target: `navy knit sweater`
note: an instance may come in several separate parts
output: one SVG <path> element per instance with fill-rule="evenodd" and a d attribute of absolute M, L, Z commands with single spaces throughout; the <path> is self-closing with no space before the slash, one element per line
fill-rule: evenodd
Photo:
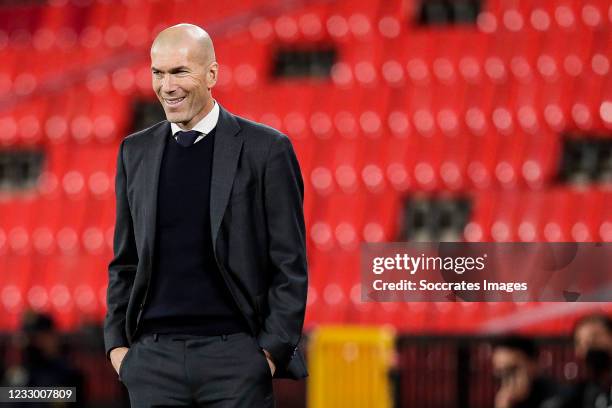
<path fill-rule="evenodd" d="M 158 194 L 156 243 L 154 267 L 148 303 L 143 315 L 143 333 L 164 333 L 216 335 L 248 331 L 246 324 L 229 292 L 214 259 L 210 223 L 210 189 L 215 132 L 214 130 L 201 140 L 189 147 L 180 146 L 171 135 L 167 141 L 160 171 Z"/>

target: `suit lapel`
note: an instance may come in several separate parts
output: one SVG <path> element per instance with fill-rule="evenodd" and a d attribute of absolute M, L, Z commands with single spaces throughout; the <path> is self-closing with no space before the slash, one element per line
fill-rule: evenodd
<path fill-rule="evenodd" d="M 213 246 L 216 250 L 216 240 L 221 222 L 227 206 L 237 167 L 238 161 L 243 143 L 243 135 L 239 133 L 240 127 L 233 115 L 220 106 L 220 114 L 216 129 L 213 157 L 213 163 L 210 195 L 210 209 L 211 229 Z"/>
<path fill-rule="evenodd" d="M 145 234 L 147 243 L 146 247 L 149 248 L 149 260 L 151 266 L 153 263 L 153 251 L 155 247 L 157 212 L 157 202 L 159 179 L 160 170 L 167 139 L 170 133 L 170 125 L 167 121 L 155 129 L 151 135 L 151 138 L 144 160 L 145 165 L 149 167 L 149 171 L 146 172 L 147 176 L 144 188 L 145 189 L 144 198 L 145 198 L 144 207 L 146 220 L 145 225 L 147 229 Z"/>
<path fill-rule="evenodd" d="M 220 224 L 228 202 L 236 171 L 238 161 L 243 142 L 243 136 L 239 133 L 240 127 L 233 115 L 220 106 L 220 114 L 216 129 L 211 182 L 210 210 L 211 228 L 213 246 L 215 246 Z M 170 133 L 170 122 L 166 122 L 151 133 L 151 140 L 144 158 L 145 163 L 149 168 L 145 185 L 144 202 L 146 233 L 146 246 L 149 250 L 148 257 L 149 265 L 153 264 L 153 253 L 156 236 L 157 204 L 160 169 L 167 138 Z"/>

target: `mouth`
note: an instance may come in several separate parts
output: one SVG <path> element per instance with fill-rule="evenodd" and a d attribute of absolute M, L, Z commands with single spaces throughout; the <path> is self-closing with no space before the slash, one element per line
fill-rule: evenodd
<path fill-rule="evenodd" d="M 185 98 L 186 97 L 182 97 L 180 98 L 175 98 L 169 99 L 171 98 L 165 98 L 163 99 L 166 105 L 170 106 L 171 107 L 175 107 L 179 105 Z"/>

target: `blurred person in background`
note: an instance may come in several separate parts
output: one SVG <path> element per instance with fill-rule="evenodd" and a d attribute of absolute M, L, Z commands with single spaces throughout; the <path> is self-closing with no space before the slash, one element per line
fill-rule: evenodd
<path fill-rule="evenodd" d="M 273 129 L 230 114 L 212 98 L 211 90 L 217 82 L 218 67 L 211 38 L 202 28 L 183 23 L 161 31 L 151 46 L 152 85 L 168 119 L 124 139 L 119 149 L 116 182 L 116 216 L 113 259 L 110 264 L 104 336 L 107 356 L 130 394 L 131 407 L 172 406 L 273 407 L 272 377 L 300 379 L 308 375 L 299 347 L 306 304 L 307 274 L 303 204 L 303 183 L 298 162 L 288 137 Z"/>
<path fill-rule="evenodd" d="M 31 407 L 82 407 L 86 406 L 85 397 L 84 379 L 83 375 L 70 361 L 64 352 L 60 336 L 56 329 L 53 319 L 47 315 L 29 311 L 24 314 L 21 332 L 16 335 L 17 346 L 21 349 L 20 362 L 7 368 L 3 382 L 6 387 L 76 387 L 77 403 L 62 403 L 58 402 L 50 403 L 26 403 Z M 16 403 L 15 406 L 23 406 L 23 403 Z"/>
<path fill-rule="evenodd" d="M 573 387 L 563 406 L 565 408 L 612 408 L 612 318 L 602 314 L 593 314 L 585 316 L 577 321 L 573 331 L 573 335 L 576 357 L 585 365 L 585 378 Z"/>
<path fill-rule="evenodd" d="M 516 335 L 512 335 L 496 340 L 493 345 L 492 362 L 494 376 L 499 382 L 499 388 L 495 397 L 494 408 L 558 408 L 561 401 L 562 388 L 550 379 L 543 376 L 538 362 L 539 352 L 535 342 L 528 338 Z"/>

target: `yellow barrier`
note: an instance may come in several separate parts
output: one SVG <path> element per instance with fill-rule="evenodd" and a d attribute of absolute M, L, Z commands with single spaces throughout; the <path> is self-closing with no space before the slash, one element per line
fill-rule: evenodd
<path fill-rule="evenodd" d="M 308 408 L 340 408 L 344 407 L 359 408 L 392 408 L 392 387 L 389 378 L 389 373 L 394 357 L 394 331 L 385 328 L 356 326 L 339 326 L 337 327 L 322 327 L 313 332 L 309 342 L 309 353 Z"/>

